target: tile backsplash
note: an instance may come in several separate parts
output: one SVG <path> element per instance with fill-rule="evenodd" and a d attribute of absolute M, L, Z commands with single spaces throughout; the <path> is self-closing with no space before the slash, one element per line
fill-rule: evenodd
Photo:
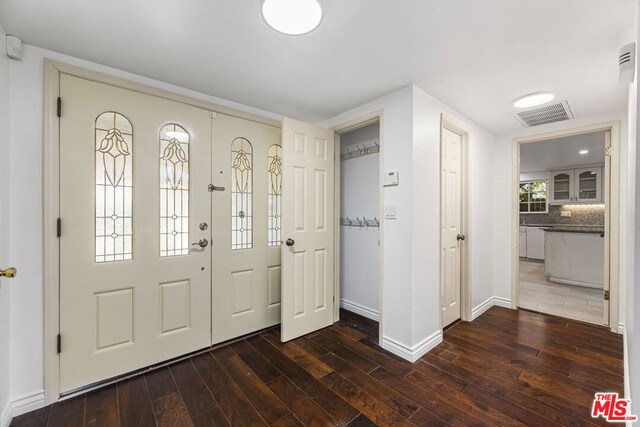
<path fill-rule="evenodd" d="M 604 226 L 604 204 L 596 205 L 549 205 L 549 213 L 524 214 L 520 214 L 520 224 L 551 225 L 564 225 L 587 226 Z M 561 211 L 567 211 L 571 212 L 571 217 L 561 216 Z"/>

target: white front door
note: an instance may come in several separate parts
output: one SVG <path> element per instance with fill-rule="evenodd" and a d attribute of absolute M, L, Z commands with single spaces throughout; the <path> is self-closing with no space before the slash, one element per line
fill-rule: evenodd
<path fill-rule="evenodd" d="M 441 256 L 442 286 L 442 320 L 443 328 L 461 317 L 460 301 L 461 265 L 460 248 L 464 238 L 461 234 L 461 154 L 462 136 L 442 127 L 441 160 L 441 232 L 442 252 Z"/>
<path fill-rule="evenodd" d="M 333 321 L 334 293 L 334 172 L 335 168 L 334 149 L 334 132 L 320 127 L 284 118 L 282 132 L 284 158 L 283 179 L 283 204 L 284 212 L 282 237 L 285 243 L 282 247 L 282 314 L 281 339 L 286 341 L 330 325 Z"/>
<path fill-rule="evenodd" d="M 212 200 L 213 222 L 213 270 L 212 293 L 212 319 L 213 343 L 217 343 L 280 323 L 281 268 L 280 259 L 282 204 L 282 159 L 281 130 L 275 127 L 225 115 L 219 114 L 213 120 L 213 165 L 212 182 L 216 187 Z"/>
<path fill-rule="evenodd" d="M 60 122 L 60 215 L 62 222 L 60 245 L 60 327 L 62 347 L 60 358 L 60 392 L 65 392 L 209 346 L 211 342 L 210 281 L 211 204 L 208 190 L 211 168 L 211 121 L 209 112 L 188 105 L 62 74 L 60 81 L 63 112 Z"/>

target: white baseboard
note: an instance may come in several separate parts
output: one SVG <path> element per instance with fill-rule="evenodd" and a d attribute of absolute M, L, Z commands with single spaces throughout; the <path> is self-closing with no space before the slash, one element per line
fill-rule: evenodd
<path fill-rule="evenodd" d="M 498 297 L 494 296 L 489 298 L 477 306 L 472 309 L 472 316 L 471 320 L 474 320 L 481 315 L 491 307 L 496 306 L 507 308 L 511 309 L 511 300 L 506 298 Z"/>
<path fill-rule="evenodd" d="M 15 417 L 34 410 L 39 409 L 45 406 L 45 397 L 44 390 L 38 391 L 26 394 L 16 399 L 11 402 L 11 415 Z"/>
<path fill-rule="evenodd" d="M 412 347 L 406 346 L 406 345 L 388 337 L 383 337 L 381 347 L 400 357 L 413 363 L 425 354 L 442 342 L 443 338 L 442 331 L 437 331 L 430 336 L 426 338 L 419 343 Z"/>
<path fill-rule="evenodd" d="M 0 427 L 8 427 L 12 420 L 12 417 L 11 402 L 7 402 L 6 406 L 5 406 L 0 414 Z"/>
<path fill-rule="evenodd" d="M 364 306 L 341 298 L 340 303 L 340 307 L 344 309 L 355 313 L 375 321 L 379 321 L 379 312 Z"/>

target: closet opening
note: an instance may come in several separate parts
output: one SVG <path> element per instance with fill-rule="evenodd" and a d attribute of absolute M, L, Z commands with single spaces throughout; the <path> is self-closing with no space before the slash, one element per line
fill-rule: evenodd
<path fill-rule="evenodd" d="M 380 121 L 376 119 L 338 133 L 336 162 L 340 164 L 336 169 L 338 177 L 336 188 L 336 213 L 339 217 L 339 227 L 337 231 L 337 277 L 340 313 L 340 319 L 353 324 L 354 328 L 359 329 L 373 342 L 378 343 L 380 335 L 379 323 L 381 316 L 381 234 L 382 220 L 381 197 L 381 152 Z"/>

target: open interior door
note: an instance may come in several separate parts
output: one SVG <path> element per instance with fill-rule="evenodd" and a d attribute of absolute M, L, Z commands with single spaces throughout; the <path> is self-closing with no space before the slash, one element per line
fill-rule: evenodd
<path fill-rule="evenodd" d="M 282 308 L 281 335 L 282 341 L 287 341 L 330 325 L 333 321 L 334 287 L 334 185 L 335 168 L 334 159 L 334 132 L 317 126 L 285 118 L 282 125 L 283 153 L 283 189 L 282 193 L 283 213 L 282 280 Z"/>

